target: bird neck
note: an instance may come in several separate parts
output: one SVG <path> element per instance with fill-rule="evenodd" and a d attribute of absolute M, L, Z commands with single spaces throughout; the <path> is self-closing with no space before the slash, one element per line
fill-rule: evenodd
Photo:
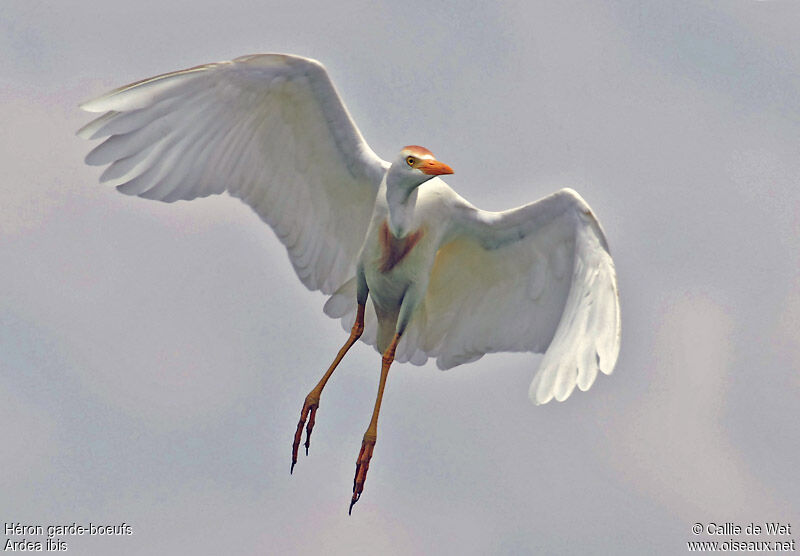
<path fill-rule="evenodd" d="M 389 227 L 391 232 L 395 237 L 400 238 L 404 237 L 409 233 L 412 223 L 418 195 L 418 187 L 414 187 L 410 189 L 393 184 L 387 180 L 386 197 L 389 213 Z"/>

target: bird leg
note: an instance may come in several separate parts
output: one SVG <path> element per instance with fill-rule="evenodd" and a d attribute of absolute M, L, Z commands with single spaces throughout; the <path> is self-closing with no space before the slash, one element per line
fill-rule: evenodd
<path fill-rule="evenodd" d="M 383 355 L 381 372 L 377 396 L 371 420 L 367 430 L 364 435 L 361 448 L 357 460 L 354 480 L 353 493 L 348 513 L 351 514 L 353 505 L 359 500 L 361 495 L 376 441 L 377 437 L 377 424 L 380 408 L 389 368 L 393 361 L 397 344 L 402 334 L 397 333 L 394 337 L 391 343 Z"/>
<path fill-rule="evenodd" d="M 297 456 L 302 434 L 303 425 L 306 425 L 306 436 L 305 447 L 307 456 L 310 443 L 310 438 L 315 422 L 316 411 L 319 406 L 320 395 L 328 380 L 349 349 L 358 339 L 362 335 L 364 327 L 364 321 L 365 305 L 359 303 L 355 322 L 351 330 L 350 336 L 326 372 L 317 384 L 306 397 L 301 413 L 294 438 L 292 452 L 292 462 L 290 470 L 290 475 L 297 461 Z"/>

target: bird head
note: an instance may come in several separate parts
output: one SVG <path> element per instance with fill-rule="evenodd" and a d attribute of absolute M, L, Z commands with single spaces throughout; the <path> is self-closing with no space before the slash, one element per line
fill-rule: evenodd
<path fill-rule="evenodd" d="M 387 177 L 387 183 L 401 187 L 410 191 L 437 175 L 452 174 L 453 170 L 448 165 L 436 160 L 434 156 L 428 149 L 414 145 L 403 147 L 396 160 L 392 164 Z"/>

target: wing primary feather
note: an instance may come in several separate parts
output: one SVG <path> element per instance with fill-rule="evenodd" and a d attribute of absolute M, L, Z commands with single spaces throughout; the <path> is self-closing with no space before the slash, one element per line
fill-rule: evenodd
<path fill-rule="evenodd" d="M 96 147 L 86 156 L 85 161 L 87 165 L 104 165 L 135 154 L 153 143 L 158 141 L 169 135 L 172 130 L 163 123 L 159 125 L 152 125 L 127 134 L 112 136 Z"/>
<path fill-rule="evenodd" d="M 120 113 L 115 111 L 109 111 L 101 116 L 91 121 L 79 129 L 76 133 L 77 136 L 84 139 L 93 139 L 98 137 L 97 132 L 111 120 L 115 118 Z"/>
<path fill-rule="evenodd" d="M 122 135 L 140 129 L 173 112 L 180 111 L 182 106 L 189 106 L 190 102 L 199 102 L 208 93 L 204 91 L 196 91 L 183 96 L 168 98 L 146 107 L 124 112 L 118 112 L 116 117 L 112 119 L 94 133 L 91 138 L 93 139 L 111 135 Z"/>
<path fill-rule="evenodd" d="M 162 178 L 175 169 L 172 163 L 180 158 L 180 147 L 190 139 L 191 135 L 180 134 L 195 125 L 192 116 L 196 115 L 203 108 L 198 106 L 187 110 L 182 120 L 175 123 L 174 127 L 170 127 L 169 123 L 163 120 L 154 122 L 149 126 L 133 133 L 145 132 L 151 127 L 165 127 L 171 131 L 163 137 L 164 141 L 159 141 L 160 145 L 153 152 L 153 157 L 147 157 L 152 166 L 124 184 L 118 186 L 118 190 L 126 194 L 133 194 L 152 199 L 160 199 L 158 195 L 162 188 L 156 188 Z M 133 139 L 127 143 L 128 150 L 132 150 Z M 107 142 L 119 137 L 125 136 L 112 136 Z M 119 150 L 127 147 L 120 145 Z M 146 194 L 154 189 L 157 191 Z"/>
<path fill-rule="evenodd" d="M 208 151 L 216 146 L 217 142 L 215 138 L 218 131 L 225 126 L 225 119 L 213 117 L 217 114 L 211 114 L 206 119 L 202 126 L 195 132 L 193 144 L 185 154 L 181 162 L 186 168 L 182 176 L 178 178 L 172 189 L 162 200 L 166 202 L 171 202 L 183 199 L 193 198 L 192 191 L 203 176 L 208 170 Z M 202 190 L 195 196 L 205 196 Z"/>
<path fill-rule="evenodd" d="M 203 76 L 205 72 L 216 64 L 212 64 L 161 75 L 134 83 L 114 90 L 106 94 L 81 104 L 80 108 L 89 112 L 104 112 L 109 110 L 126 111 L 145 107 L 158 101 L 181 94 L 193 81 Z"/>
<path fill-rule="evenodd" d="M 167 138 L 163 138 L 155 142 L 133 155 L 117 160 L 106 168 L 101 175 L 99 181 L 110 185 L 115 186 L 128 181 L 149 166 L 149 161 L 153 158 L 153 154 Z"/>

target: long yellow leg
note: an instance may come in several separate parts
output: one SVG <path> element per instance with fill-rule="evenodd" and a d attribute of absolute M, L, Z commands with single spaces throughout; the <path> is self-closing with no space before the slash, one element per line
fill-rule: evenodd
<path fill-rule="evenodd" d="M 371 421 L 364 435 L 360 452 L 357 461 L 354 480 L 353 493 L 348 513 L 351 513 L 353 505 L 358 501 L 361 495 L 376 441 L 377 437 L 377 423 L 383 395 L 390 366 L 393 362 L 396 348 L 401 336 L 400 334 L 395 334 L 394 338 L 382 357 L 382 365 L 379 386 Z"/>
<path fill-rule="evenodd" d="M 292 455 L 291 474 L 297 461 L 297 456 L 303 428 L 307 419 L 305 448 L 307 456 L 310 443 L 310 438 L 315 422 L 315 416 L 319 403 L 321 392 L 336 368 L 347 352 L 363 333 L 365 305 L 359 303 L 355 322 L 351 330 L 350 336 L 324 375 L 307 396 L 305 400 L 293 442 Z"/>

